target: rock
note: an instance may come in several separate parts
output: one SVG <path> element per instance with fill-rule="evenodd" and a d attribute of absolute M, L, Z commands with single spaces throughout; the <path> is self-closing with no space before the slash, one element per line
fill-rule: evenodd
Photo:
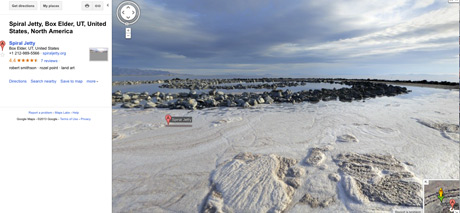
<path fill-rule="evenodd" d="M 326 158 L 325 154 L 324 154 L 320 148 L 312 148 L 309 156 L 305 161 L 308 165 L 314 166 L 318 166 L 324 162 Z"/>
<path fill-rule="evenodd" d="M 170 106 L 166 103 L 159 103 L 158 105 L 157 103 L 157 108 L 167 108 Z"/>
<path fill-rule="evenodd" d="M 320 170 L 325 170 L 329 167 L 325 164 L 323 164 L 318 167 Z"/>
<path fill-rule="evenodd" d="M 328 178 L 333 181 L 336 182 L 340 181 L 341 178 L 339 174 L 335 173 L 332 173 L 328 175 Z"/>
<path fill-rule="evenodd" d="M 334 197 L 329 197 L 331 198 L 326 199 L 322 201 L 321 200 L 320 207 L 324 208 L 335 202 L 335 201 Z"/>
<path fill-rule="evenodd" d="M 288 177 L 285 182 L 290 186 L 296 189 L 300 186 L 300 180 L 296 178 Z"/>
<path fill-rule="evenodd" d="M 122 102 L 129 102 L 134 99 L 149 100 L 153 97 L 157 98 L 156 102 L 169 101 L 178 98 L 189 98 L 206 100 L 211 98 L 215 100 L 207 103 L 199 102 L 196 108 L 200 109 L 210 107 L 222 106 L 223 107 L 231 107 L 235 105 L 245 107 L 245 102 L 252 106 L 256 106 L 256 104 L 271 104 L 276 102 L 280 103 L 285 102 L 289 103 L 308 102 L 315 103 L 321 101 L 335 100 L 346 101 L 360 100 L 380 96 L 393 96 L 410 92 L 407 88 L 379 83 L 373 83 L 368 80 L 364 80 L 360 81 L 356 80 L 350 81 L 342 79 L 310 79 L 297 78 L 293 79 L 289 78 L 231 79 L 176 79 L 167 80 L 159 87 L 172 89 L 177 88 L 190 90 L 187 92 L 172 94 L 166 94 L 160 92 L 156 92 L 150 96 L 148 92 L 122 94 L 120 90 L 112 94 L 115 103 Z M 284 91 L 277 88 L 305 85 L 310 82 L 315 83 L 325 83 L 346 85 L 351 87 L 347 88 L 314 90 L 294 92 L 288 89 Z M 271 92 L 264 92 L 262 96 L 255 93 L 244 92 L 241 94 L 226 94 L 218 90 L 223 89 L 227 90 L 236 89 L 271 89 Z M 148 80 L 146 81 L 131 81 L 113 82 L 113 85 L 157 84 L 164 81 L 154 80 Z M 458 134 L 452 133 L 459 126 L 450 126 L 441 127 L 442 134 L 447 131 L 447 138 L 458 141 Z M 168 106 L 173 109 L 189 108 L 183 102 L 182 105 Z M 197 94 L 195 90 L 200 90 L 207 89 L 211 90 L 207 93 Z M 227 101 L 230 97 L 235 104 Z M 240 103 L 236 101 L 240 99 L 244 101 Z M 221 85 L 223 84 L 233 84 L 231 85 Z M 248 83 L 243 85 L 240 83 Z"/>
<path fill-rule="evenodd" d="M 248 103 L 252 106 L 257 106 L 258 104 L 257 100 L 255 99 L 250 99 Z"/>
<path fill-rule="evenodd" d="M 336 141 L 339 142 L 349 143 L 350 142 L 359 142 L 359 141 L 354 135 L 350 134 L 346 134 L 344 135 L 338 136 Z"/>
<path fill-rule="evenodd" d="M 112 135 L 112 139 L 116 139 L 120 137 L 121 135 L 119 133 L 113 132 Z"/>
<path fill-rule="evenodd" d="M 123 108 L 132 108 L 141 107 L 139 106 L 141 105 L 127 102 L 125 103 L 124 103 L 120 106 Z"/>
<path fill-rule="evenodd" d="M 292 177 L 300 177 L 304 175 L 306 170 L 301 167 L 291 167 L 287 172 L 287 176 Z"/>
<path fill-rule="evenodd" d="M 319 97 L 309 97 L 308 100 L 309 102 L 313 103 L 317 103 L 321 100 L 320 99 Z"/>
<path fill-rule="evenodd" d="M 236 107 L 237 105 L 234 101 L 230 100 L 227 100 L 227 107 Z"/>
<path fill-rule="evenodd" d="M 146 102 L 144 105 L 144 109 L 151 108 L 155 108 L 156 106 L 156 104 L 150 101 Z"/>
<path fill-rule="evenodd" d="M 352 101 L 352 97 L 345 95 L 339 95 L 339 100 L 343 102 L 351 102 Z"/>
<path fill-rule="evenodd" d="M 251 105 L 247 102 L 244 102 L 243 107 L 244 108 L 249 108 L 250 106 Z"/>
<path fill-rule="evenodd" d="M 214 96 L 216 95 L 216 90 L 214 89 L 210 91 L 209 90 L 209 95 Z"/>
<path fill-rule="evenodd" d="M 257 100 L 258 104 L 262 104 L 266 102 L 265 101 L 264 98 L 260 97 L 258 97 Z"/>
<path fill-rule="evenodd" d="M 280 98 L 283 97 L 282 92 L 282 90 L 274 90 L 271 92 L 271 96 L 276 98 Z"/>
<path fill-rule="evenodd" d="M 324 146 L 323 146 L 319 148 L 317 149 L 319 149 L 324 152 L 325 152 L 329 151 L 334 150 L 334 146 L 333 146 L 329 144 Z"/>
<path fill-rule="evenodd" d="M 226 99 L 225 95 L 217 95 L 215 98 L 216 101 L 221 101 Z"/>
<path fill-rule="evenodd" d="M 186 107 L 189 109 L 195 109 L 198 104 L 198 103 L 195 99 L 191 99 L 189 100 L 188 100 L 185 106 Z"/>
<path fill-rule="evenodd" d="M 125 94 L 123 94 L 122 97 L 122 101 L 125 102 L 132 100 L 131 99 L 131 97 L 129 95 Z"/>
<path fill-rule="evenodd" d="M 245 102 L 243 99 L 238 99 L 236 100 L 237 106 L 243 107 L 243 106 Z"/>
<path fill-rule="evenodd" d="M 205 100 L 206 105 L 211 107 L 215 107 L 219 104 L 218 103 L 215 99 L 211 98 Z"/>
<path fill-rule="evenodd" d="M 277 172 L 276 173 L 279 178 L 282 179 L 286 176 L 287 173 L 290 168 L 291 167 L 297 163 L 298 162 L 294 159 L 287 158 L 278 156 L 279 163 L 279 167 Z"/>
<path fill-rule="evenodd" d="M 237 154 L 234 158 L 235 159 L 246 161 L 251 161 L 256 159 L 261 156 L 261 155 L 249 153 L 250 152 L 245 152 Z"/>
<path fill-rule="evenodd" d="M 264 98 L 265 102 L 265 103 L 270 104 L 274 103 L 274 100 L 269 96 L 268 96 Z"/>
<path fill-rule="evenodd" d="M 319 206 L 319 202 L 317 198 L 313 198 L 309 193 L 306 193 L 301 199 L 299 202 L 301 203 L 310 205 L 311 208 L 317 208 Z"/>

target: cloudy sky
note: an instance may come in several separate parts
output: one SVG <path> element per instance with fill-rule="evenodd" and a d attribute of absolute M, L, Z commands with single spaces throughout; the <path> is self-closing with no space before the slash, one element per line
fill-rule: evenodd
<path fill-rule="evenodd" d="M 131 26 L 133 39 L 129 40 L 124 39 L 125 26 L 120 23 L 114 15 L 113 26 L 113 65 L 119 67 L 165 70 L 178 73 L 218 75 L 231 73 L 257 75 L 269 74 L 275 76 L 341 76 L 346 75 L 369 76 L 422 74 L 458 76 L 458 63 L 459 9 L 458 5 L 447 4 L 447 0 L 379 0 L 317 1 L 281 0 L 277 1 L 257 0 L 134 0 L 141 6 L 141 16 L 138 22 Z M 114 14 L 116 7 L 120 1 L 114 1 Z"/>

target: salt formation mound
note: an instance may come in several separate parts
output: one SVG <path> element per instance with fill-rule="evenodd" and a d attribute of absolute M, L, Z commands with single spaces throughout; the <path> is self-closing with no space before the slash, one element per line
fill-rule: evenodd
<path fill-rule="evenodd" d="M 337 142 L 342 142 L 346 143 L 351 142 L 359 142 L 359 141 L 354 135 L 350 134 L 346 134 L 344 135 L 338 136 L 337 138 Z"/>
<path fill-rule="evenodd" d="M 113 132 L 112 135 L 112 139 L 115 139 L 120 137 L 120 134 L 115 132 Z"/>
<path fill-rule="evenodd" d="M 339 174 L 333 173 L 332 173 L 328 175 L 328 178 L 333 181 L 336 182 L 340 181 L 341 178 Z"/>
<path fill-rule="evenodd" d="M 313 166 L 319 166 L 325 161 L 326 157 L 324 153 L 324 150 L 320 148 L 312 148 L 309 155 L 306 159 L 305 161 L 308 165 Z"/>
<path fill-rule="evenodd" d="M 459 142 L 459 126 L 458 124 L 438 123 L 430 121 L 421 120 L 417 120 L 419 123 L 426 126 L 434 129 L 440 131 L 441 135 L 446 138 L 449 139 Z"/>
<path fill-rule="evenodd" d="M 203 212 L 281 212 L 287 208 L 292 199 L 294 193 L 295 187 L 289 186 L 294 182 L 293 177 L 288 176 L 302 175 L 303 171 L 292 166 L 298 162 L 293 159 L 281 157 L 273 154 L 267 155 L 260 155 L 248 153 L 243 153 L 236 156 L 230 161 L 218 167 L 215 171 L 211 178 L 212 189 L 203 208 Z M 285 182 L 291 183 L 289 185 Z"/>
<path fill-rule="evenodd" d="M 298 190 L 300 197 L 297 195 L 298 200 L 299 198 L 299 204 L 305 204 L 310 206 L 311 210 L 317 208 L 325 208 L 329 206 L 337 201 L 337 196 L 336 191 L 337 185 L 336 181 L 331 180 L 328 176 L 329 170 L 326 162 L 328 159 L 326 155 L 327 152 L 335 148 L 331 146 L 327 145 L 322 147 L 314 147 L 310 149 L 309 154 L 305 160 L 305 163 L 312 167 L 308 167 L 309 171 L 308 176 L 305 177 L 304 186 Z"/>
<path fill-rule="evenodd" d="M 301 203 L 310 205 L 311 208 L 315 208 L 319 207 L 324 208 L 328 206 L 332 203 L 335 202 L 335 198 L 333 197 L 328 198 L 323 200 L 319 200 L 318 198 L 314 197 L 308 193 L 306 193 L 301 199 L 299 202 Z"/>
<path fill-rule="evenodd" d="M 400 205 L 421 207 L 422 203 L 421 192 L 422 186 L 418 183 L 413 181 L 414 174 L 406 170 L 402 163 L 397 160 L 392 156 L 387 155 L 369 154 L 363 154 L 349 153 L 347 154 L 339 154 L 336 160 L 337 164 L 344 175 L 342 185 L 350 197 L 359 203 L 370 201 L 377 201 L 393 205 Z"/>

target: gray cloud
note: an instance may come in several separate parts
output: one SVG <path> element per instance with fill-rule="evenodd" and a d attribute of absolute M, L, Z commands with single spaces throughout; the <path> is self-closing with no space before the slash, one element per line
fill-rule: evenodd
<path fill-rule="evenodd" d="M 458 54 L 458 7 L 451 7 L 443 1 L 390 0 L 386 1 L 353 1 L 337 4 L 332 1 L 276 1 L 248 0 L 220 1 L 209 0 L 195 1 L 185 0 L 179 1 L 167 0 L 159 1 L 138 1 L 142 10 L 142 15 L 138 23 L 132 26 L 133 40 L 124 40 L 124 26 L 114 18 L 113 29 L 114 66 L 172 70 L 191 73 L 247 72 L 270 73 L 279 73 L 292 74 L 320 72 L 334 74 L 344 71 L 352 73 L 356 70 L 363 70 L 363 64 L 386 64 L 386 70 L 398 70 L 403 69 L 409 72 L 418 72 L 419 68 L 415 63 L 424 63 L 426 67 L 455 66 L 459 59 L 451 56 Z M 424 73 L 430 72 L 424 69 Z"/>

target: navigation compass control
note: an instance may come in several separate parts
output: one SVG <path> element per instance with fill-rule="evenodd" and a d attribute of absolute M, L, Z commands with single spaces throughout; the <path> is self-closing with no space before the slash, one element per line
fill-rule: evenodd
<path fill-rule="evenodd" d="M 120 22 L 126 25 L 130 25 L 136 23 L 140 16 L 140 12 L 141 12 L 139 7 L 135 2 L 131 1 L 125 1 L 121 3 L 120 3 L 117 8 L 117 17 Z"/>
<path fill-rule="evenodd" d="M 117 17 L 120 22 L 127 26 L 136 23 L 140 16 L 141 12 L 139 7 L 136 2 L 130 1 L 123 1 L 118 5 L 117 10 Z M 127 39 L 131 39 L 131 28 L 126 28 L 126 32 L 125 37 Z"/>

